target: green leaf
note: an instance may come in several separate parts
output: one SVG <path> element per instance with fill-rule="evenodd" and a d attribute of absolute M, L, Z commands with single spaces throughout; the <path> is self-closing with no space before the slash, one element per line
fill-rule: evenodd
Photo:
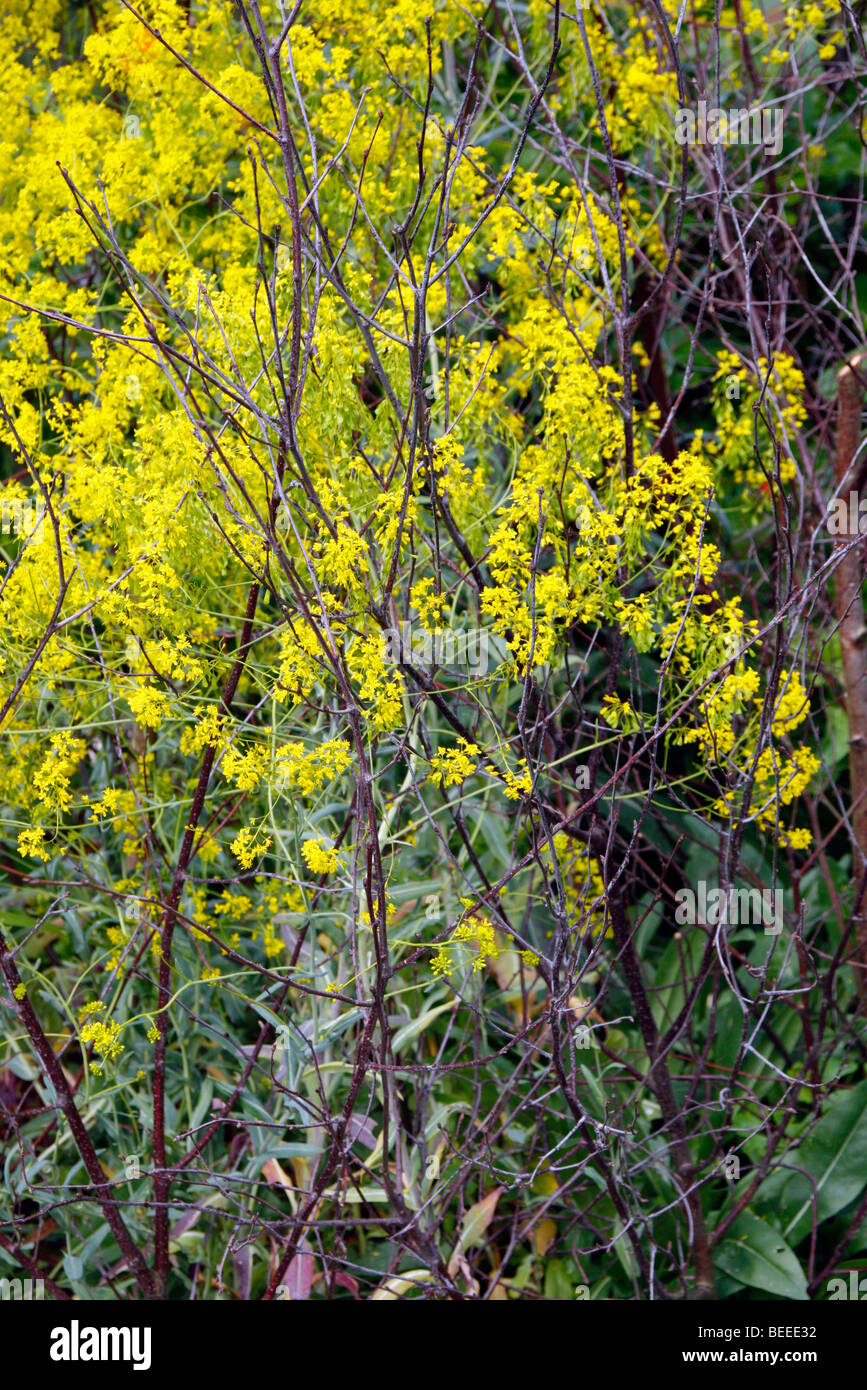
<path fill-rule="evenodd" d="M 292 1158 L 297 1157 L 312 1158 L 322 1152 L 322 1146 L 313 1143 L 301 1142 L 292 1142 L 273 1145 L 255 1154 L 250 1166 L 254 1169 L 261 1167 L 263 1161 L 273 1158 Z"/>
<path fill-rule="evenodd" d="M 210 1107 L 214 1088 L 211 1076 L 205 1076 L 189 1125 L 190 1131 L 194 1130 L 202 1122 Z"/>
<path fill-rule="evenodd" d="M 635 1274 L 633 1250 L 628 1238 L 625 1234 L 625 1229 L 622 1222 L 618 1220 L 616 1226 L 616 1232 L 613 1247 L 619 1261 L 625 1273 L 630 1280 L 634 1280 Z"/>
<path fill-rule="evenodd" d="M 544 1296 L 547 1301 L 568 1301 L 574 1299 L 574 1281 L 570 1279 L 567 1269 L 562 1260 L 554 1258 L 545 1261 L 544 1282 Z"/>
<path fill-rule="evenodd" d="M 409 1293 L 417 1291 L 419 1285 L 431 1282 L 433 1276 L 432 1271 L 423 1268 L 406 1271 L 403 1275 L 393 1276 L 380 1285 L 370 1296 L 371 1301 L 394 1301 Z"/>
<path fill-rule="evenodd" d="M 510 850 L 500 823 L 499 817 L 488 814 L 480 818 L 480 827 L 486 847 L 491 853 L 495 862 L 501 867 L 507 867 L 511 861 Z M 472 838 L 476 840 L 476 834 Z"/>
<path fill-rule="evenodd" d="M 651 1007 L 657 1027 L 662 1033 L 672 1024 L 679 1014 L 694 983 L 706 944 L 705 934 L 699 927 L 680 928 L 678 936 L 670 941 L 659 964 L 654 981 Z"/>
<path fill-rule="evenodd" d="M 799 1261 L 786 1241 L 767 1223 L 746 1211 L 739 1217 L 718 1249 L 715 1262 L 718 1268 L 741 1284 L 760 1289 L 782 1298 L 806 1301 L 808 1297 L 805 1277 Z"/>
<path fill-rule="evenodd" d="M 427 1028 L 436 1017 L 449 1010 L 454 1010 L 456 1002 L 453 998 L 444 1003 L 423 1013 L 417 1018 L 399 1028 L 393 1035 L 392 1044 L 392 1049 L 395 1054 Z"/>
<path fill-rule="evenodd" d="M 363 1011 L 359 1009 L 350 1009 L 349 1011 L 321 1025 L 317 1030 L 311 1041 L 314 1050 L 318 1053 L 321 1048 L 330 1043 L 340 1036 L 363 1016 Z"/>
<path fill-rule="evenodd" d="M 804 1171 L 775 1175 L 764 1183 L 756 1195 L 756 1203 L 766 1209 L 772 1208 L 779 1218 L 784 1236 L 795 1245 L 811 1230 L 813 1218 L 813 1193 L 815 1188 L 817 1224 L 830 1218 L 860 1195 L 867 1183 L 867 1166 L 863 1157 L 867 1146 L 867 1081 L 831 1097 L 822 1118 L 786 1160 Z"/>
<path fill-rule="evenodd" d="M 477 1243 L 484 1234 L 492 1219 L 500 1196 L 505 1189 L 501 1186 L 496 1188 L 484 1198 L 469 1208 L 464 1215 L 459 1239 L 455 1253 L 461 1253 Z"/>

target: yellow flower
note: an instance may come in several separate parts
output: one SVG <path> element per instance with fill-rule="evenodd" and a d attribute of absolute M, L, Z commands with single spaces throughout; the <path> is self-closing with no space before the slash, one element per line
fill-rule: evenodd
<path fill-rule="evenodd" d="M 92 1019 L 79 1029 L 81 1042 L 85 1044 L 91 1043 L 101 1062 L 113 1062 L 124 1049 L 124 1045 L 119 1041 L 122 1030 L 120 1026 L 112 1020 L 105 1021 Z M 99 1005 L 98 1009 L 90 1007 L 91 1014 L 105 1006 Z M 97 1074 L 101 1074 L 101 1067 L 92 1068 Z"/>
<path fill-rule="evenodd" d="M 810 705 L 798 673 L 782 670 L 780 677 L 780 692 L 773 716 L 773 729 L 776 734 L 790 731 L 802 723 L 809 713 Z M 760 699 L 756 702 L 762 704 Z"/>
<path fill-rule="evenodd" d="M 180 742 L 180 751 L 184 754 L 199 752 L 207 746 L 218 748 L 223 744 L 223 731 L 227 722 L 225 715 L 221 714 L 215 706 L 208 710 L 195 725 L 184 730 Z"/>
<path fill-rule="evenodd" d="M 471 911 L 455 928 L 449 940 L 440 945 L 430 962 L 434 976 L 449 976 L 468 962 L 459 948 L 463 945 L 470 948 L 473 973 L 480 972 L 488 959 L 496 960 L 500 953 L 492 924 Z"/>
<path fill-rule="evenodd" d="M 429 778 L 432 783 L 441 787 L 447 787 L 460 784 L 475 771 L 477 761 L 480 756 L 480 749 L 461 736 L 457 748 L 436 753 L 431 760 L 431 769 Z"/>
<path fill-rule="evenodd" d="M 532 789 L 532 777 L 527 767 L 524 759 L 519 762 L 517 771 L 506 770 L 503 776 L 505 783 L 505 793 L 508 799 L 516 801 L 520 800 L 522 796 L 528 794 Z"/>
<path fill-rule="evenodd" d="M 339 856 L 335 848 L 326 848 L 320 839 L 312 839 L 304 842 L 301 847 L 301 853 L 305 862 L 312 872 L 318 874 L 325 874 L 334 872 L 339 867 Z"/>
<path fill-rule="evenodd" d="M 353 759 L 349 742 L 340 739 L 328 740 L 309 749 L 299 742 L 287 743 L 277 750 L 274 778 L 274 785 L 281 789 L 296 791 L 303 796 L 312 796 L 345 771 Z"/>
<path fill-rule="evenodd" d="M 44 840 L 45 832 L 43 828 L 38 826 L 33 826 L 18 835 L 18 847 L 21 854 L 44 861 L 51 860 L 52 853 L 44 848 Z"/>
<path fill-rule="evenodd" d="M 52 735 L 50 751 L 41 766 L 34 775 L 33 787 L 41 803 L 49 809 L 65 811 L 72 803 L 72 793 L 69 780 L 86 750 L 86 745 L 83 739 L 74 738 L 70 731 L 64 729 Z"/>
<path fill-rule="evenodd" d="M 615 695 L 605 695 L 602 701 L 601 712 L 603 720 L 612 728 L 619 728 L 628 733 L 637 732 L 640 727 L 638 717 L 629 703 L 622 700 Z"/>
<path fill-rule="evenodd" d="M 433 593 L 433 579 L 425 578 L 414 583 L 410 592 L 411 603 L 418 613 L 421 621 L 426 630 L 432 633 L 438 630 L 443 621 L 443 612 L 446 601 L 442 594 Z"/>
<path fill-rule="evenodd" d="M 272 841 L 270 836 L 261 836 L 261 832 L 248 827 L 239 831 L 231 845 L 231 850 L 244 869 L 248 869 L 269 850 Z"/>
<path fill-rule="evenodd" d="M 153 729 L 159 728 L 167 712 L 168 698 L 166 693 L 149 686 L 133 686 L 127 693 L 127 700 L 138 724 Z"/>

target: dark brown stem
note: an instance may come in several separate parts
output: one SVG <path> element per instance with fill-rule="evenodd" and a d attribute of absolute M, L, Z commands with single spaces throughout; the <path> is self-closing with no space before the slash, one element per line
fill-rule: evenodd
<path fill-rule="evenodd" d="M 0 931 L 0 969 L 15 1000 L 17 1012 L 26 1030 L 46 1076 L 53 1086 L 59 1107 L 63 1112 L 82 1160 L 94 1186 L 94 1193 L 120 1249 L 144 1296 L 149 1299 L 154 1298 L 155 1288 L 153 1277 L 141 1252 L 136 1245 L 119 1212 L 111 1186 L 106 1180 L 94 1147 L 85 1127 L 63 1070 L 40 1024 L 25 992 L 19 1000 L 16 991 L 24 990 L 13 955 Z"/>
<path fill-rule="evenodd" d="M 623 968 L 650 1064 L 647 1078 L 661 1109 L 666 1128 L 672 1136 L 675 1169 L 690 1216 L 692 1228 L 692 1250 L 695 1269 L 695 1284 L 692 1297 L 699 1300 L 716 1298 L 716 1285 L 705 1220 L 683 1119 L 674 1096 L 668 1067 L 659 1045 L 659 1037 L 647 994 L 627 917 L 621 887 L 615 883 L 606 883 L 606 892 L 616 946 Z"/>

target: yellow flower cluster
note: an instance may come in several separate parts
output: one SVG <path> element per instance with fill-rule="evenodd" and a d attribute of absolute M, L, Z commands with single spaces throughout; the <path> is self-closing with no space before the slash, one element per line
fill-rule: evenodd
<path fill-rule="evenodd" d="M 271 836 L 263 835 L 260 830 L 244 827 L 237 834 L 231 844 L 231 850 L 244 869 L 248 869 L 267 852 L 270 847 L 272 840 Z"/>
<path fill-rule="evenodd" d="M 147 728 L 159 729 L 166 715 L 169 698 L 166 693 L 148 685 L 131 686 L 127 693 L 128 703 L 138 723 Z"/>
<path fill-rule="evenodd" d="M 767 475 L 774 475 L 774 449 L 767 429 L 763 424 L 760 436 L 767 446 L 762 468 L 755 456 L 754 433 L 754 409 L 762 402 L 762 413 L 768 415 L 773 435 L 780 445 L 779 466 L 780 481 L 785 484 L 797 475 L 790 438 L 807 419 L 803 399 L 805 386 L 803 374 L 790 356 L 783 354 L 775 358 L 770 371 L 767 359 L 759 357 L 757 374 L 732 353 L 723 350 L 717 355 L 718 367 L 714 377 L 713 405 L 718 437 L 707 446 L 720 471 L 730 473 L 736 484 L 745 485 L 744 506 L 748 514 L 757 513 L 770 505 L 770 488 Z"/>
<path fill-rule="evenodd" d="M 45 831 L 43 827 L 32 826 L 18 834 L 17 842 L 19 851 L 22 855 L 38 859 L 44 862 L 49 861 L 52 857 L 52 852 L 44 847 Z"/>
<path fill-rule="evenodd" d="M 464 738 L 459 738 L 457 748 L 435 753 L 431 761 L 430 781 L 435 785 L 446 787 L 462 784 L 476 769 L 481 752 L 478 747 Z"/>
<path fill-rule="evenodd" d="M 113 1063 L 124 1049 L 124 1045 L 119 1040 L 123 1029 L 113 1020 L 105 1020 L 94 1017 L 105 1010 L 104 1002 L 94 1001 L 84 1006 L 80 1011 L 80 1018 L 89 1020 L 80 1026 L 79 1035 L 82 1044 L 92 1044 L 103 1065 Z M 103 1067 L 95 1065 L 91 1068 L 95 1074 L 100 1075 Z"/>
<path fill-rule="evenodd" d="M 471 912 L 456 926 L 448 941 L 441 943 L 430 962 L 434 976 L 448 976 L 472 961 L 472 972 L 477 973 L 484 969 L 487 960 L 496 960 L 500 953 L 494 929 L 490 922 Z"/>
<path fill-rule="evenodd" d="M 613 935 L 612 927 L 606 922 L 605 904 L 606 900 L 604 884 L 597 860 L 590 856 L 582 845 L 563 831 L 553 837 L 553 844 L 559 866 L 564 889 L 566 910 L 570 923 L 582 936 L 603 933 L 607 938 Z M 546 842 L 542 849 L 543 856 L 550 859 L 550 849 Z"/>
<path fill-rule="evenodd" d="M 782 670 L 780 674 L 780 691 L 773 715 L 773 732 L 778 735 L 795 729 L 806 719 L 810 708 L 809 701 L 798 673 Z"/>
<path fill-rule="evenodd" d="M 352 762 L 352 752 L 349 742 L 339 739 L 332 739 L 316 744 L 309 748 L 299 742 L 290 742 L 277 749 L 274 779 L 275 785 L 308 797 L 313 796 L 329 783 L 343 774 Z"/>
<path fill-rule="evenodd" d="M 308 839 L 301 845 L 301 855 L 309 869 L 316 874 L 326 874 L 333 873 L 339 866 L 339 855 L 337 849 L 325 846 L 320 839 Z"/>
<path fill-rule="evenodd" d="M 367 717 L 372 733 L 378 733 L 398 727 L 402 721 L 403 711 L 403 684 L 400 676 L 394 669 L 387 666 L 383 659 L 381 637 L 372 635 L 355 640 L 347 656 L 347 664 L 354 680 L 358 684 L 360 698 L 367 702 Z"/>
<path fill-rule="evenodd" d="M 72 803 L 72 792 L 69 779 L 75 771 L 85 751 L 86 745 L 84 740 L 74 737 L 70 731 L 64 729 L 51 736 L 49 752 L 42 764 L 36 771 L 33 778 L 33 789 L 40 803 L 48 810 L 66 811 Z"/>

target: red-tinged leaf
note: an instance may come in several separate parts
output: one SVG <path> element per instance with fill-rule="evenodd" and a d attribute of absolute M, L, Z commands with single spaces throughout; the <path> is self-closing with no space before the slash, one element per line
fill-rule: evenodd
<path fill-rule="evenodd" d="M 232 1254 L 232 1261 L 235 1277 L 235 1289 L 238 1297 L 242 1302 L 249 1299 L 252 1269 L 252 1246 L 246 1246 Z"/>
<path fill-rule="evenodd" d="M 294 1301 L 305 1301 L 309 1299 L 315 1273 L 315 1258 L 309 1251 L 300 1251 L 292 1258 L 277 1295 L 283 1299 Z"/>
<path fill-rule="evenodd" d="M 450 1273 L 459 1256 L 470 1247 L 480 1243 L 494 1215 L 499 1198 L 504 1189 L 501 1185 L 467 1210 L 463 1219 L 459 1239 L 449 1266 Z"/>

